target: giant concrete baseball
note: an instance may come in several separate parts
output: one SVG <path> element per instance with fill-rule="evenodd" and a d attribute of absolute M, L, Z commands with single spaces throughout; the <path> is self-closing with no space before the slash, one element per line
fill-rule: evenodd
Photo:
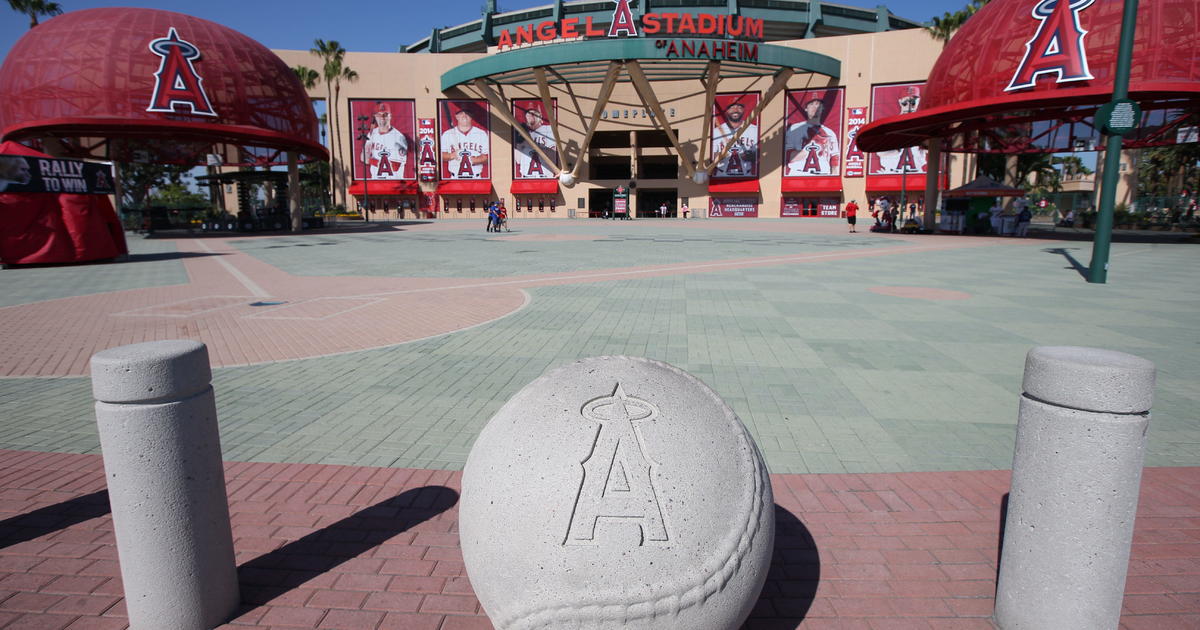
<path fill-rule="evenodd" d="M 533 628 L 673 628 L 693 630 L 737 628 L 751 611 L 766 578 L 774 541 L 773 500 L 767 471 L 755 443 L 733 411 L 707 386 L 683 371 L 655 360 L 598 356 L 554 369 L 519 391 L 489 422 L 473 446 L 463 475 L 459 535 L 471 585 L 498 630 Z"/>

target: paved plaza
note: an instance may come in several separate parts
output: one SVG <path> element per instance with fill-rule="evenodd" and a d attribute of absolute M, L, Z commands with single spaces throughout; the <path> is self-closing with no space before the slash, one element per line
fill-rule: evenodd
<path fill-rule="evenodd" d="M 754 435 L 773 476 L 781 537 L 767 588 L 748 626 L 768 628 L 989 628 L 1002 497 L 1007 490 L 1024 356 L 1038 345 L 1090 345 L 1127 352 L 1152 360 L 1159 370 L 1146 459 L 1147 466 L 1123 623 L 1129 629 L 1200 627 L 1200 297 L 1194 277 L 1200 244 L 1184 237 L 1114 242 L 1107 285 L 1088 284 L 1082 276 L 1092 248 L 1072 231 L 1028 239 L 847 233 L 843 222 L 828 220 L 645 220 L 625 222 L 583 220 L 515 221 L 512 233 L 487 234 L 481 220 L 342 227 L 299 235 L 180 235 L 131 238 L 128 262 L 0 271 L 0 499 L 0 603 L 0 628 L 119 628 L 124 623 L 87 369 L 90 354 L 108 347 L 156 339 L 197 338 L 210 348 L 245 606 L 230 628 L 489 628 L 463 576 L 455 531 L 457 481 L 476 434 L 509 397 L 551 367 L 592 355 L 633 355 L 663 360 L 698 376 L 729 403 Z"/>

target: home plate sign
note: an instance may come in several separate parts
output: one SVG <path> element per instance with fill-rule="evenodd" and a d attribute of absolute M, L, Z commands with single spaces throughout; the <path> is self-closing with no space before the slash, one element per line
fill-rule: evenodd
<path fill-rule="evenodd" d="M 654 360 L 628 357 L 595 357 L 553 369 L 518 392 L 490 420 L 473 447 L 464 470 L 460 508 L 460 540 L 471 585 L 495 627 L 502 630 L 547 627 L 735 629 L 748 617 L 766 578 L 774 542 L 773 498 L 766 468 L 755 443 L 735 413 L 707 386 L 684 371 Z"/>

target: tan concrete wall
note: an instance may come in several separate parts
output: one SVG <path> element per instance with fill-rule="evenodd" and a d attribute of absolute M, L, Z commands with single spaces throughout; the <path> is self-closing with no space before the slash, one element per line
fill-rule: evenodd
<path fill-rule="evenodd" d="M 771 43 L 805 49 L 841 60 L 841 77 L 832 80 L 821 75 L 799 74 L 789 81 L 788 89 L 807 89 L 830 86 L 845 86 L 845 106 L 870 106 L 871 85 L 925 80 L 942 46 L 922 30 L 908 30 Z M 414 98 L 417 117 L 436 117 L 436 105 L 439 98 L 483 98 L 471 88 L 443 94 L 439 88 L 442 73 L 483 56 L 478 54 L 416 54 L 348 52 L 344 63 L 359 74 L 358 82 L 342 84 L 336 107 L 340 151 L 349 156 L 353 122 L 348 120 L 348 98 L 382 99 Z M 630 207 L 636 207 L 638 189 L 675 188 L 693 210 L 708 207 L 707 186 L 695 184 L 685 177 L 682 160 L 707 156 L 707 147 L 700 147 L 707 118 L 702 84 L 697 80 L 656 82 L 653 89 L 667 111 L 669 125 L 677 131 L 685 148 L 677 179 L 654 180 L 638 179 Z M 780 208 L 785 99 L 781 93 L 764 110 L 760 120 L 760 217 L 779 217 Z M 572 98 L 560 85 L 553 85 L 553 95 L 557 97 L 563 144 L 569 157 L 582 141 L 600 84 L 574 84 L 583 118 L 576 112 Z M 515 206 L 510 192 L 512 167 L 511 128 L 492 112 L 492 186 L 510 209 Z M 638 111 L 638 117 L 601 120 L 598 131 L 655 129 L 654 122 L 640 114 L 645 108 L 630 82 L 619 83 L 606 110 Z M 588 181 L 586 163 L 580 171 L 580 181 L 572 189 L 562 188 L 555 204 L 557 212 L 532 213 L 536 216 L 566 216 L 566 207 L 575 208 L 580 198 L 587 199 L 589 188 L 611 188 L 628 181 Z M 756 91 L 765 93 L 771 83 L 771 77 L 722 80 L 718 92 Z M 843 178 L 842 203 L 854 198 L 864 207 L 866 178 Z M 319 70 L 320 59 L 306 51 L 276 50 L 289 66 L 304 65 Z M 951 187 L 966 182 L 961 155 L 951 155 Z M 506 86 L 505 98 L 536 98 L 536 86 Z M 673 149 L 641 148 L 640 155 L 675 154 Z M 326 98 L 326 86 L 322 83 L 310 93 L 313 98 Z M 446 218 L 470 217 L 470 212 L 448 212 Z M 604 154 L 629 154 L 629 150 L 609 149 Z M 422 184 L 422 189 L 434 190 L 434 184 Z M 839 140 L 845 147 L 844 127 Z M 344 191 L 344 176 L 338 186 Z M 920 198 L 920 190 L 910 196 Z"/>

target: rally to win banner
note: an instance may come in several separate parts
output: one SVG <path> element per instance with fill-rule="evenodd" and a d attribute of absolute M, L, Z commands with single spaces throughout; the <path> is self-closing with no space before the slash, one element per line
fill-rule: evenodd
<path fill-rule="evenodd" d="M 75 160 L 16 155 L 0 155 L 0 193 L 54 193 L 115 194 L 112 172 L 110 165 Z"/>

